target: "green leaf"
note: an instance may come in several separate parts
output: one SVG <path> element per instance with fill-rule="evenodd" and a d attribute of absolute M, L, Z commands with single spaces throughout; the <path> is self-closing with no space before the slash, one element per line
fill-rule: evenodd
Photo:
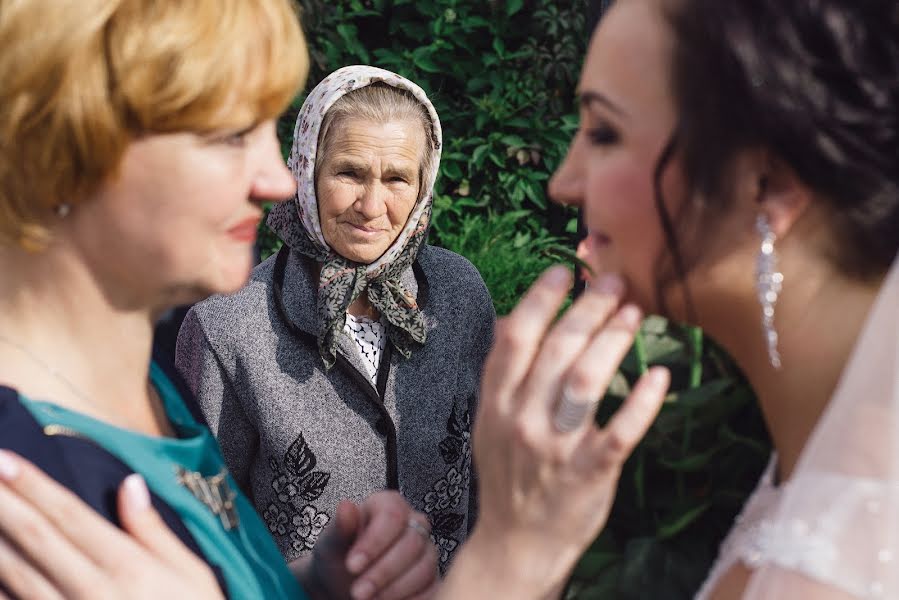
<path fill-rule="evenodd" d="M 382 14 L 378 11 L 369 9 L 360 8 L 360 9 L 349 12 L 346 16 L 348 18 L 356 18 L 370 16 L 379 16 Z"/>
<path fill-rule="evenodd" d="M 491 146 L 484 144 L 477 147 L 473 152 L 471 157 L 471 161 L 476 167 L 480 168 L 483 164 L 486 154 L 489 150 Z"/>
<path fill-rule="evenodd" d="M 452 180 L 461 180 L 463 176 L 462 170 L 458 163 L 451 161 L 442 161 L 441 166 L 441 171 L 444 176 Z"/>
<path fill-rule="evenodd" d="M 660 540 L 669 539 L 681 532 L 694 522 L 711 507 L 709 503 L 702 503 L 683 512 L 676 514 L 662 522 L 659 527 L 657 535 Z"/>
<path fill-rule="evenodd" d="M 478 16 L 470 16 L 464 18 L 460 21 L 460 25 L 467 30 L 469 30 L 486 27 L 490 27 L 491 23 L 486 19 L 482 17 Z"/>
<path fill-rule="evenodd" d="M 679 402 L 685 405 L 693 407 L 700 407 L 710 400 L 721 396 L 723 392 L 732 386 L 734 382 L 729 378 L 723 378 L 710 381 L 699 387 L 683 391 L 680 396 Z"/>
<path fill-rule="evenodd" d="M 337 25 L 336 30 L 344 42 L 351 43 L 358 42 L 357 37 L 358 28 L 354 25 L 349 23 L 342 23 Z"/>
<path fill-rule="evenodd" d="M 647 364 L 655 364 L 663 362 L 673 355 L 679 355 L 683 349 L 683 344 L 681 341 L 668 336 L 660 337 L 647 336 L 645 341 L 646 357 Z"/>
<path fill-rule="evenodd" d="M 412 54 L 412 59 L 414 64 L 423 71 L 431 73 L 437 73 L 441 72 L 441 68 L 435 63 L 432 57 L 430 48 L 425 47 L 414 50 Z"/>
<path fill-rule="evenodd" d="M 511 16 L 515 14 L 521 10 L 524 4 L 523 0 L 507 0 L 506 11 L 507 16 Z"/>
<path fill-rule="evenodd" d="M 521 148 L 527 146 L 527 143 L 518 135 L 511 134 L 509 135 L 505 135 L 499 139 L 505 145 L 515 148 Z"/>
<path fill-rule="evenodd" d="M 744 445 L 760 455 L 767 456 L 770 449 L 769 445 L 761 442 L 758 439 L 736 433 L 728 424 L 722 424 L 719 430 L 719 435 L 723 441 L 740 444 Z"/>
<path fill-rule="evenodd" d="M 674 471 L 681 472 L 696 472 L 708 466 L 711 461 L 715 458 L 720 449 L 716 447 L 705 452 L 699 453 L 674 460 L 662 457 L 658 460 L 660 464 Z"/>
<path fill-rule="evenodd" d="M 533 184 L 528 182 L 523 182 L 523 188 L 526 196 L 537 206 L 545 210 L 547 207 L 547 201 L 542 186 Z"/>
<path fill-rule="evenodd" d="M 598 576 L 602 571 L 621 559 L 621 555 L 616 549 L 606 550 L 598 549 L 600 550 L 588 549 L 578 563 L 573 573 L 573 577 L 579 579 L 585 579 Z"/>

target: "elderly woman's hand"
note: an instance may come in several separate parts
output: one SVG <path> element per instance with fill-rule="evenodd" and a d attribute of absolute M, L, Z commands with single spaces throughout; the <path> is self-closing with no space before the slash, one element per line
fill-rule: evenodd
<path fill-rule="evenodd" d="M 381 600 L 398 600 L 428 598 L 434 593 L 437 583 L 437 552 L 428 535 L 429 525 L 425 516 L 413 510 L 396 491 L 385 491 L 374 493 L 358 506 L 346 500 L 339 505 L 333 522 L 322 533 L 310 557 L 301 558 L 291 566 L 312 598 L 367 600 L 372 597 Z"/>
<path fill-rule="evenodd" d="M 128 534 L 123 532 L 95 512 L 67 489 L 58 484 L 29 462 L 6 451 L 0 450 L 0 586 L 21 600 L 152 598 L 222 598 L 221 590 L 211 570 L 172 533 L 150 504 L 150 496 L 143 481 L 137 474 L 127 478 L 120 491 L 118 502 L 121 522 Z"/>
<path fill-rule="evenodd" d="M 545 598 L 559 592 L 575 561 L 604 525 L 613 501 L 622 464 L 651 423 L 663 401 L 669 377 L 666 369 L 652 369 L 646 374 L 607 425 L 600 430 L 593 424 L 595 401 L 601 398 L 632 342 L 642 316 L 634 306 L 618 307 L 624 288 L 619 278 L 607 275 L 590 288 L 554 326 L 553 322 L 572 281 L 567 269 L 555 267 L 543 275 L 509 316 L 498 324 L 496 342 L 486 364 L 473 443 L 480 484 L 480 513 L 475 531 L 455 563 L 441 593 L 448 598 Z"/>

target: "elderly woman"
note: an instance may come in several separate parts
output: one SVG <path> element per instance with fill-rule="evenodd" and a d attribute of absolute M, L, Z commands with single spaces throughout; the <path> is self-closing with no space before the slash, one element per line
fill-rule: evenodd
<path fill-rule="evenodd" d="M 285 243 L 279 253 L 254 269 L 249 285 L 235 295 L 212 297 L 191 309 L 179 334 L 176 363 L 197 397 L 237 483 L 253 500 L 286 558 L 294 559 L 312 548 L 322 527 L 332 519 L 339 499 L 360 500 L 376 489 L 396 489 L 428 516 L 443 565 L 466 536 L 475 512 L 469 434 L 482 364 L 491 341 L 495 315 L 486 287 L 471 263 L 454 253 L 425 244 L 441 147 L 441 127 L 433 106 L 419 86 L 395 74 L 369 66 L 351 66 L 332 73 L 311 92 L 298 115 L 289 163 L 298 187 L 296 201 L 276 206 L 267 221 Z"/>

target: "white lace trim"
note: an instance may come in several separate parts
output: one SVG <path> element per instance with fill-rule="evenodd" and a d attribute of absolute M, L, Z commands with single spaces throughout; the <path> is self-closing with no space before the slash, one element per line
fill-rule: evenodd
<path fill-rule="evenodd" d="M 365 317 L 355 317 L 348 312 L 344 331 L 355 343 L 372 385 L 376 386 L 378 371 L 382 352 L 385 347 L 387 339 L 385 326 L 381 322 L 372 320 Z"/>
<path fill-rule="evenodd" d="M 695 599 L 706 600 L 726 572 L 739 561 L 754 571 L 767 565 L 795 572 L 860 598 L 883 598 L 883 581 L 894 559 L 883 537 L 883 524 L 878 516 L 884 504 L 896 498 L 897 490 L 883 481 L 828 473 L 808 473 L 786 485 L 806 485 L 815 492 L 805 495 L 814 505 L 795 507 L 808 518 L 792 518 L 782 523 L 777 517 L 784 490 L 773 485 L 772 478 L 776 457 L 771 462 L 722 545 L 720 554 Z M 842 551 L 860 547 L 871 548 L 870 552 L 860 553 Z M 865 540 L 861 547 L 854 543 L 857 539 Z"/>

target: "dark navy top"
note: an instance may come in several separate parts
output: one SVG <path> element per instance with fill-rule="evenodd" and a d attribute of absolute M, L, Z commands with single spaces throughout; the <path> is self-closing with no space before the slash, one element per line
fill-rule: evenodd
<path fill-rule="evenodd" d="M 32 415 L 19 401 L 16 390 L 0 385 L 0 447 L 10 450 L 26 458 L 59 483 L 70 490 L 109 521 L 121 527 L 117 514 L 117 492 L 124 478 L 133 473 L 127 465 L 92 441 L 80 437 L 44 435 L 42 427 Z M 151 500 L 154 507 L 173 533 L 194 553 L 206 560 L 197 543 L 175 511 L 151 491 Z M 201 423 L 205 423 L 201 414 L 196 408 L 189 391 L 173 370 L 164 369 L 181 394 L 195 419 Z M 209 563 L 227 597 L 223 575 L 219 566 Z M 0 583 L 0 589 L 9 595 Z"/>

